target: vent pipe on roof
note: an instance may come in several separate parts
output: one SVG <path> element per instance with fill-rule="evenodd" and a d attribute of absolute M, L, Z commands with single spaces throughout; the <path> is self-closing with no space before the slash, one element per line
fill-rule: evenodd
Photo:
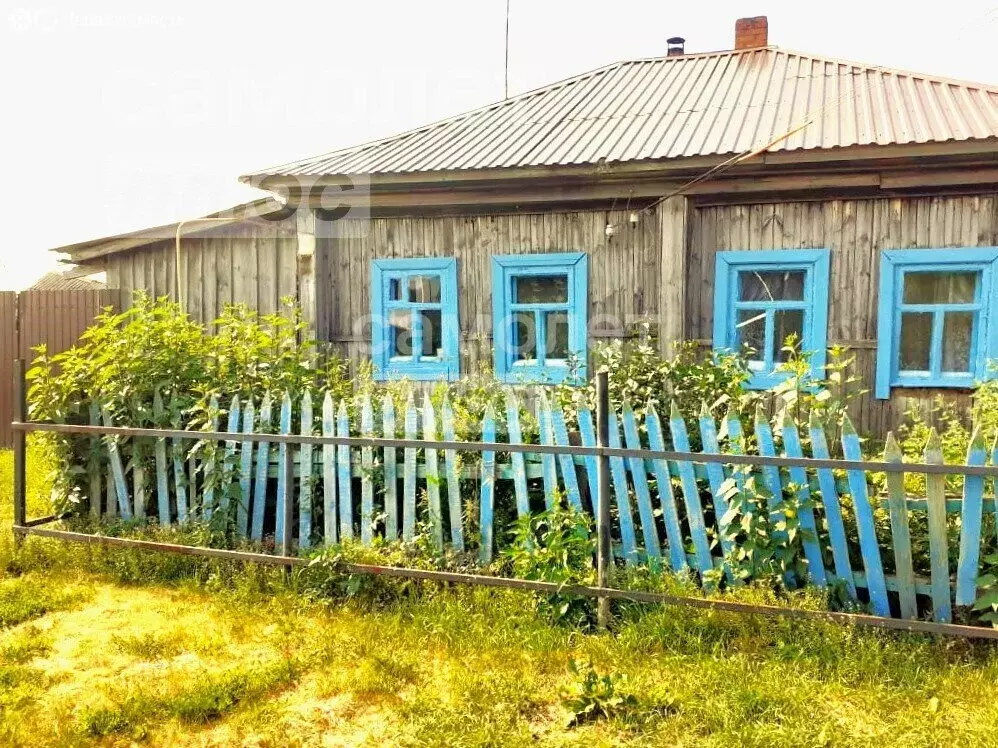
<path fill-rule="evenodd" d="M 684 50 L 685 38 L 677 36 L 667 39 L 667 56 L 679 56 L 684 54 Z"/>
<path fill-rule="evenodd" d="M 737 19 L 735 27 L 735 50 L 763 47 L 768 46 L 768 20 L 766 16 L 759 16 L 755 17 Z"/>

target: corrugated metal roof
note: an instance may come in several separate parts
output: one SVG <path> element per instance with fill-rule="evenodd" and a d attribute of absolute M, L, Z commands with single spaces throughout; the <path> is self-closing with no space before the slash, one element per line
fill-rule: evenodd
<path fill-rule="evenodd" d="M 769 149 L 780 151 L 998 138 L 998 88 L 770 48 L 763 48 L 621 62 L 463 114 L 381 140 L 268 169 L 246 177 L 351 174 L 383 174 L 640 161 L 742 153 L 763 146 L 814 117 L 814 123 Z"/>
<path fill-rule="evenodd" d="M 104 282 L 83 277 L 79 277 L 57 272 L 47 272 L 31 286 L 32 290 L 58 291 L 79 290 L 98 290 L 107 288 Z"/>

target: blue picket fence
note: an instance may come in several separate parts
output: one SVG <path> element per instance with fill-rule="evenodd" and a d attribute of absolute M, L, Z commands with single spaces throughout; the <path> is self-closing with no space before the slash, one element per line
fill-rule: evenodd
<path fill-rule="evenodd" d="M 541 394 L 530 417 L 513 391 L 508 392 L 502 420 L 490 407 L 481 423 L 481 442 L 498 444 L 495 451 L 471 452 L 437 448 L 293 444 L 239 439 L 245 434 L 292 433 L 293 421 L 301 435 L 380 437 L 405 440 L 455 441 L 455 414 L 448 401 L 435 408 L 428 397 L 418 406 L 411 395 L 399 415 L 387 394 L 377 407 L 365 396 L 352 409 L 326 395 L 317 409 L 309 392 L 295 404 L 287 393 L 276 403 L 268 395 L 257 402 L 232 401 L 224 411 L 213 401 L 214 431 L 223 421 L 230 438 L 221 443 L 191 439 L 93 437 L 88 479 L 92 517 L 154 518 L 161 524 L 224 521 L 233 533 L 257 542 L 294 540 L 300 554 L 319 545 L 354 539 L 369 545 L 377 538 L 412 540 L 423 527 L 436 550 L 476 551 L 481 563 L 489 563 L 506 537 L 508 521 L 498 527 L 497 514 L 510 520 L 564 502 L 591 513 L 596 493 L 596 456 L 503 452 L 501 443 L 524 444 L 527 421 L 540 444 L 596 446 L 593 412 L 580 410 L 571 430 L 564 411 Z M 925 497 L 907 496 L 902 472 L 887 473 L 882 489 L 872 496 L 869 471 L 809 467 L 806 458 L 829 459 L 829 441 L 823 426 L 812 418 L 804 440 L 789 416 L 775 430 L 760 411 L 752 424 L 757 455 L 798 459 L 791 467 L 762 466 L 751 473 L 773 498 L 794 493 L 804 504 L 799 514 L 809 583 L 822 587 L 840 583 L 848 596 L 865 600 L 876 615 L 912 618 L 926 613 L 939 622 L 952 621 L 953 607 L 973 604 L 980 572 L 983 511 L 996 512 L 993 480 L 966 475 L 961 497 L 946 497 L 944 475 L 927 474 Z M 732 491 L 745 490 L 746 473 L 719 462 L 649 459 L 636 455 L 610 457 L 614 552 L 622 562 L 682 572 L 722 569 L 731 545 L 724 523 Z M 650 406 L 637 412 L 627 404 L 609 415 L 609 446 L 637 450 L 691 452 L 687 423 L 696 424 L 696 440 L 704 454 L 745 455 L 748 449 L 740 417 L 729 412 L 718 425 L 706 408 L 688 420 L 673 405 L 665 420 Z M 911 527 L 919 514 L 929 548 L 929 569 L 915 568 Z M 998 449 L 986 450 L 980 435 L 975 433 L 965 465 L 998 465 Z M 844 459 L 862 460 L 859 438 L 847 421 L 840 439 Z M 944 464 L 937 436 L 932 436 L 924 454 L 925 464 Z M 959 549 L 952 555 L 946 528 L 953 515 L 959 515 Z M 891 436 L 883 460 L 901 463 L 901 451 Z M 92 424 L 127 426 L 92 408 Z M 293 500 L 295 523 L 283 526 L 285 496 Z M 771 497 L 770 520 L 780 520 L 780 508 Z"/>

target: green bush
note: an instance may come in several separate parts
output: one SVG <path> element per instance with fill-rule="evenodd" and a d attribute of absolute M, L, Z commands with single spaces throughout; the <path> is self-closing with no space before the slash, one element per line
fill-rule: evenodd
<path fill-rule="evenodd" d="M 560 585 L 591 585 L 595 579 L 593 560 L 596 548 L 592 522 L 588 514 L 568 506 L 564 508 L 556 504 L 553 508 L 541 513 L 527 516 L 518 520 L 512 533 L 512 543 L 502 551 L 513 577 L 556 583 Z M 592 625 L 594 608 L 591 599 L 563 593 L 557 593 L 544 597 L 538 596 L 540 611 L 551 620 L 577 626 Z"/>

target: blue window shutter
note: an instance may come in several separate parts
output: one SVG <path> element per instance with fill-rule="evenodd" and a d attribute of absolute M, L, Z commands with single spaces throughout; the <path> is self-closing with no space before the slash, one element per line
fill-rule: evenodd
<path fill-rule="evenodd" d="M 713 347 L 717 351 L 737 351 L 736 327 L 739 284 L 738 277 L 740 273 L 758 271 L 801 271 L 805 273 L 803 300 L 796 302 L 775 301 L 767 305 L 765 302 L 755 305 L 766 318 L 766 348 L 763 367 L 755 371 L 747 386 L 756 389 L 769 388 L 784 380 L 787 375 L 773 370 L 776 364 L 767 361 L 773 344 L 771 315 L 779 308 L 792 308 L 802 310 L 804 319 L 800 344 L 801 350 L 811 353 L 811 375 L 817 379 L 823 379 L 827 353 L 828 292 L 830 275 L 830 253 L 828 249 L 807 250 L 721 251 L 715 255 L 715 271 Z"/>
<path fill-rule="evenodd" d="M 372 362 L 375 368 L 374 377 L 380 381 L 405 377 L 416 381 L 455 380 L 460 377 L 460 332 L 457 296 L 457 267 L 455 258 L 409 258 L 405 259 L 376 259 L 371 262 Z M 391 309 L 409 311 L 415 320 L 420 308 L 439 310 L 441 318 L 441 355 L 430 360 L 419 360 L 421 353 L 414 352 L 411 360 L 392 360 L 388 330 L 388 319 Z M 407 300 L 390 301 L 388 297 L 391 281 L 398 280 L 403 287 L 410 276 L 438 276 L 440 284 L 440 303 L 414 303 Z"/>
<path fill-rule="evenodd" d="M 535 313 L 535 320 L 543 321 L 548 312 L 564 312 L 568 320 L 568 341 L 569 355 L 577 358 L 579 366 L 576 372 L 581 378 L 586 376 L 588 322 L 588 259 L 586 253 L 546 253 L 527 255 L 492 256 L 493 338 L 496 376 L 503 382 L 544 382 L 555 383 L 565 381 L 571 372 L 565 363 L 545 361 L 546 350 L 540 350 L 546 334 L 543 324 L 536 326 L 538 341 L 538 361 L 528 364 L 514 362 L 511 317 L 514 311 Z M 516 304 L 513 299 L 512 289 L 514 277 L 563 274 L 567 281 L 567 298 L 565 304 Z"/>
<path fill-rule="evenodd" d="M 901 249 L 883 250 L 881 254 L 878 308 L 878 343 L 876 361 L 875 396 L 880 399 L 889 398 L 892 387 L 966 388 L 972 386 L 974 382 L 993 377 L 988 363 L 998 355 L 998 325 L 992 323 L 998 305 L 998 247 L 982 247 L 977 248 L 919 249 Z M 903 275 L 920 272 L 971 272 L 977 274 L 974 302 L 907 303 L 903 298 Z M 901 318 L 904 310 L 933 314 L 928 370 L 915 372 L 900 370 Z M 968 354 L 969 372 L 947 372 L 942 369 L 943 331 L 946 315 L 953 312 L 974 314 L 973 328 Z"/>

